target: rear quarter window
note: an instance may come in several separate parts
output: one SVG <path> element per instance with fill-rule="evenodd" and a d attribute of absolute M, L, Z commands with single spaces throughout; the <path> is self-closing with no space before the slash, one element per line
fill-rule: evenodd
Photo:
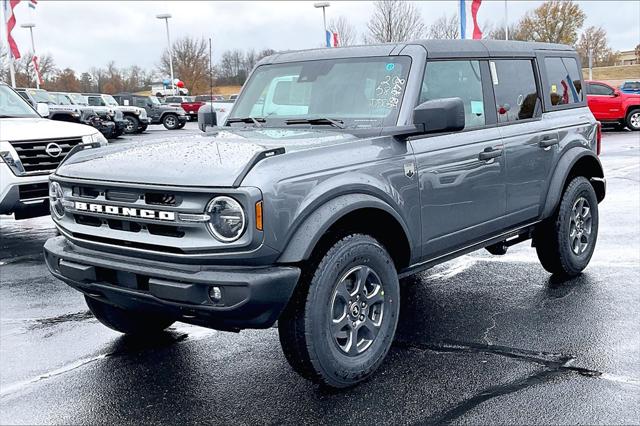
<path fill-rule="evenodd" d="M 546 76 L 548 85 L 546 95 L 551 106 L 559 106 L 577 104 L 583 103 L 583 91 L 580 71 L 576 59 L 567 57 L 546 57 L 545 62 Z"/>

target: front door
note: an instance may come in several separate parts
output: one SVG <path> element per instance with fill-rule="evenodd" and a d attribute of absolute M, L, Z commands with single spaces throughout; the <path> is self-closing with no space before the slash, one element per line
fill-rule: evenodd
<path fill-rule="evenodd" d="M 427 135 L 410 141 L 416 157 L 421 203 L 422 241 L 422 259 L 430 259 L 473 243 L 499 231 L 505 211 L 506 196 L 504 151 L 499 130 L 495 127 L 486 127 L 495 123 L 495 112 L 487 109 L 486 92 L 488 86 L 483 83 L 483 77 L 488 78 L 488 62 L 474 60 L 428 61 L 419 102 L 436 99 L 458 97 L 463 100 L 465 108 L 465 129 L 459 132 L 439 135 Z"/>
<path fill-rule="evenodd" d="M 607 85 L 599 83 L 588 83 L 587 89 L 588 99 L 588 105 L 597 120 L 617 120 L 624 116 L 622 109 L 622 103 L 620 97 L 616 95 L 615 90 L 611 87 Z"/>

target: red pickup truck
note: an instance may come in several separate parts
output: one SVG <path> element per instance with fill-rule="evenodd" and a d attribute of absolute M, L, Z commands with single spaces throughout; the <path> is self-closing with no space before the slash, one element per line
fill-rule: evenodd
<path fill-rule="evenodd" d="M 196 101 L 194 96 L 167 96 L 164 101 L 164 103 L 173 106 L 177 106 L 182 107 L 188 116 L 191 121 L 197 121 L 198 110 L 206 102 Z"/>
<path fill-rule="evenodd" d="M 620 128 L 627 127 L 632 130 L 636 131 L 640 130 L 640 94 L 634 94 L 624 93 L 606 83 L 597 81 L 586 81 L 588 106 L 597 120 L 603 123 L 613 124 Z"/>

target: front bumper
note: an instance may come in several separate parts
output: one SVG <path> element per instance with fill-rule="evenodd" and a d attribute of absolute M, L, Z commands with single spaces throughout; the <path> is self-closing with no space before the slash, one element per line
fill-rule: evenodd
<path fill-rule="evenodd" d="M 293 267 L 227 267 L 207 265 L 192 265 L 137 259 L 121 255 L 109 254 L 76 246 L 63 237 L 56 237 L 48 240 L 44 246 L 45 261 L 52 274 L 86 295 L 125 309 L 160 313 L 171 316 L 180 321 L 217 329 L 237 331 L 246 328 L 267 328 L 272 326 L 288 303 L 300 275 L 300 269 Z M 223 301 L 214 304 L 208 295 L 211 286 L 220 287 Z"/>
<path fill-rule="evenodd" d="M 50 175 L 46 174 L 29 176 L 16 176 L 2 160 L 0 160 L 0 214 L 14 214 L 15 219 L 23 219 L 40 216 L 44 216 L 49 214 L 48 185 Z"/>

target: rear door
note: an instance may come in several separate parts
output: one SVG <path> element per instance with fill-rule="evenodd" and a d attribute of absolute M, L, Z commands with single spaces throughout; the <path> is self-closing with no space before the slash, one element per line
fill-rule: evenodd
<path fill-rule="evenodd" d="M 421 204 L 423 258 L 433 258 L 483 239 L 500 229 L 505 211 L 506 194 L 505 189 L 505 159 L 500 134 L 495 125 L 495 110 L 486 95 L 491 91 L 488 62 L 475 59 L 456 59 L 452 60 L 431 61 L 427 63 L 419 103 L 435 99 L 458 97 L 463 100 L 465 108 L 465 128 L 460 132 L 420 136 L 410 140 L 416 158 Z"/>
<path fill-rule="evenodd" d="M 542 119 L 543 103 L 538 81 L 534 58 L 491 59 L 490 66 L 498 125 L 504 146 L 506 158 L 506 210 L 505 225 L 510 228 L 531 220 L 537 217 L 546 183 L 551 171 L 558 145 L 558 135 L 556 129 L 548 127 Z"/>

